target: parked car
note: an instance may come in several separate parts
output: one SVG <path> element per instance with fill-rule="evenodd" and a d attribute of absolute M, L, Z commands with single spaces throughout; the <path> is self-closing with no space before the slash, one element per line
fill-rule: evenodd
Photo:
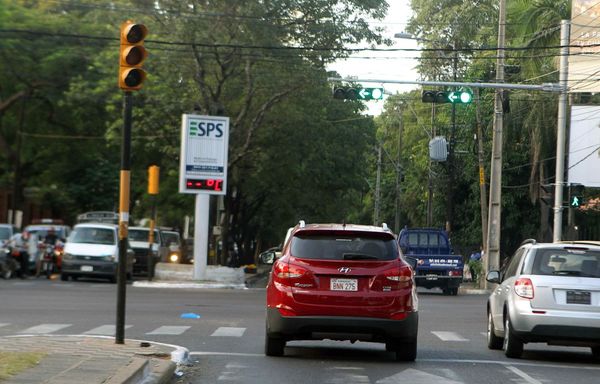
<path fill-rule="evenodd" d="M 522 356 L 524 344 L 538 342 L 554 345 L 590 347 L 594 357 L 600 358 L 600 242 L 587 242 L 583 241 L 552 243 L 538 243 L 534 240 L 527 240 L 516 251 L 501 270 L 491 270 L 487 276 L 487 281 L 499 284 L 490 295 L 487 305 L 488 322 L 487 331 L 487 344 L 490 349 L 503 349 L 506 356 L 516 358 Z"/>
<path fill-rule="evenodd" d="M 149 250 L 149 236 L 150 230 L 146 227 L 129 227 L 128 238 L 129 238 L 129 242 L 135 254 L 134 274 L 139 275 L 147 275 L 149 271 L 149 262 L 151 259 L 153 267 L 158 262 L 167 258 L 168 248 L 163 244 L 161 234 L 159 229 L 154 229 L 154 237 L 152 247 L 152 259 L 148 258 Z"/>
<path fill-rule="evenodd" d="M 65 281 L 71 278 L 76 279 L 80 277 L 108 278 L 114 284 L 117 280 L 117 270 L 119 258 L 118 235 L 118 226 L 112 224 L 94 223 L 86 223 L 84 224 L 76 224 L 65 245 L 63 259 L 61 274 L 61 280 Z M 132 279 L 133 269 L 133 262 L 134 254 L 132 249 L 127 250 L 126 274 L 128 279 Z"/>
<path fill-rule="evenodd" d="M 293 340 L 321 340 L 325 339 L 379 342 L 385 343 L 388 351 L 394 352 L 397 360 L 412 361 L 417 356 L 418 303 L 412 268 L 402 255 L 393 234 L 385 225 L 380 227 L 344 224 L 316 224 L 308 225 L 301 221 L 291 232 L 283 247 L 281 257 L 273 261 L 273 253 L 265 255 L 263 262 L 274 262 L 267 286 L 267 307 L 265 353 L 270 356 L 283 355 L 286 342 Z"/>
<path fill-rule="evenodd" d="M 0 246 L 1 246 L 10 240 L 12 236 L 18 232 L 17 228 L 11 224 L 6 224 L 0 223 Z"/>

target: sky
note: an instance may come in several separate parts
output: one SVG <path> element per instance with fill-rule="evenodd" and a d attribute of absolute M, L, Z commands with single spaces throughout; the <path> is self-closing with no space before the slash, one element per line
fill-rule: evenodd
<path fill-rule="evenodd" d="M 390 80 L 416 80 L 418 75 L 415 69 L 417 62 L 412 58 L 419 55 L 415 52 L 377 52 L 368 51 L 355 54 L 350 58 L 330 65 L 328 69 L 337 71 L 343 77 L 348 77 Z M 406 24 L 412 13 L 409 4 L 409 0 L 388 0 L 389 7 L 387 17 L 383 21 L 373 24 L 385 28 L 384 36 L 393 40 L 395 45 L 389 47 L 383 46 L 379 48 L 402 48 L 413 49 L 418 48 L 417 41 L 408 39 L 394 39 L 394 33 L 404 32 Z M 416 88 L 416 85 L 408 85 L 373 83 L 362 83 L 366 87 L 373 87 L 384 86 L 386 93 L 404 92 Z M 380 101 L 370 101 L 366 102 L 369 109 L 367 113 L 373 115 L 381 114 L 385 100 Z M 364 43 L 361 47 L 367 47 Z"/>

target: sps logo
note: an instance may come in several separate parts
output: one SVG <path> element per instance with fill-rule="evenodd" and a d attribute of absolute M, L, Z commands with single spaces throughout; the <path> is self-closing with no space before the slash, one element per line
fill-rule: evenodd
<path fill-rule="evenodd" d="M 216 122 L 194 121 L 190 121 L 190 136 L 207 137 L 211 137 L 219 138 L 223 136 L 223 122 Z"/>

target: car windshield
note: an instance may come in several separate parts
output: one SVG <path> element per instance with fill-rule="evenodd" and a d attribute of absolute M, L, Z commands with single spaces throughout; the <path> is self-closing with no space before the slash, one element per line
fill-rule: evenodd
<path fill-rule="evenodd" d="M 165 244 L 169 245 L 169 244 L 173 243 L 175 244 L 179 244 L 179 235 L 178 233 L 166 232 L 162 232 L 163 237 Z"/>
<path fill-rule="evenodd" d="M 49 229 L 50 231 L 50 227 L 30 227 L 25 229 L 31 234 L 36 234 L 37 238 L 42 240 L 47 236 Z M 63 239 L 67 238 L 66 237 L 66 232 L 64 227 L 52 227 L 54 228 L 54 232 L 58 238 Z"/>
<path fill-rule="evenodd" d="M 8 227 L 0 227 L 0 241 L 8 240 L 9 239 L 11 235 L 10 231 Z"/>
<path fill-rule="evenodd" d="M 311 235 L 304 235 L 294 236 L 291 245 L 291 254 L 296 257 L 310 259 L 337 260 L 392 260 L 398 257 L 398 250 L 394 239 L 386 239 L 374 238 L 366 236 L 354 235 L 345 236 L 319 235 L 309 234 Z"/>
<path fill-rule="evenodd" d="M 558 275 L 569 276 L 592 277 L 600 277 L 600 252 L 582 248 L 574 248 L 570 249 L 554 249 L 538 250 L 533 263 L 532 274 L 541 275 Z"/>
<path fill-rule="evenodd" d="M 129 241 L 146 242 L 148 242 L 149 234 L 149 229 L 130 229 L 128 235 Z M 154 243 L 157 244 L 159 243 L 159 236 L 158 231 L 154 230 Z"/>
<path fill-rule="evenodd" d="M 112 245 L 116 244 L 116 240 L 115 231 L 111 229 L 105 228 L 101 228 L 83 227 L 74 229 L 71 235 L 68 240 L 69 243 L 76 243 L 99 244 Z"/>

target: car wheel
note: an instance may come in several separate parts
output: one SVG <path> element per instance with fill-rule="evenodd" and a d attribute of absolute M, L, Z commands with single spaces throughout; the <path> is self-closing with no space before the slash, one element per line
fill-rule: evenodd
<path fill-rule="evenodd" d="M 395 352 L 396 356 L 396 361 L 415 361 L 417 354 L 417 340 L 412 341 L 399 344 Z M 387 344 L 386 347 L 387 349 Z"/>
<path fill-rule="evenodd" d="M 499 350 L 503 348 L 503 339 L 495 335 L 494 331 L 494 327 L 493 320 L 491 312 L 488 313 L 487 332 L 487 345 L 489 349 L 495 350 Z"/>
<path fill-rule="evenodd" d="M 514 334 L 510 320 L 508 314 L 506 314 L 505 325 L 505 332 L 503 344 L 503 349 L 507 357 L 512 358 L 520 358 L 522 354 L 523 350 L 523 342 Z"/>
<path fill-rule="evenodd" d="M 117 283 L 117 277 L 115 276 L 111 276 L 109 279 L 110 283 L 113 284 Z"/>
<path fill-rule="evenodd" d="M 283 356 L 284 352 L 285 344 L 286 344 L 285 340 L 279 337 L 272 337 L 267 333 L 265 337 L 265 354 L 268 356 Z"/>
<path fill-rule="evenodd" d="M 60 277 L 61 279 L 61 281 L 67 281 L 69 280 L 69 276 L 66 274 L 62 273 Z"/>
<path fill-rule="evenodd" d="M 591 350 L 592 354 L 595 359 L 600 359 L 600 346 L 595 346 L 597 347 L 591 347 Z"/>

